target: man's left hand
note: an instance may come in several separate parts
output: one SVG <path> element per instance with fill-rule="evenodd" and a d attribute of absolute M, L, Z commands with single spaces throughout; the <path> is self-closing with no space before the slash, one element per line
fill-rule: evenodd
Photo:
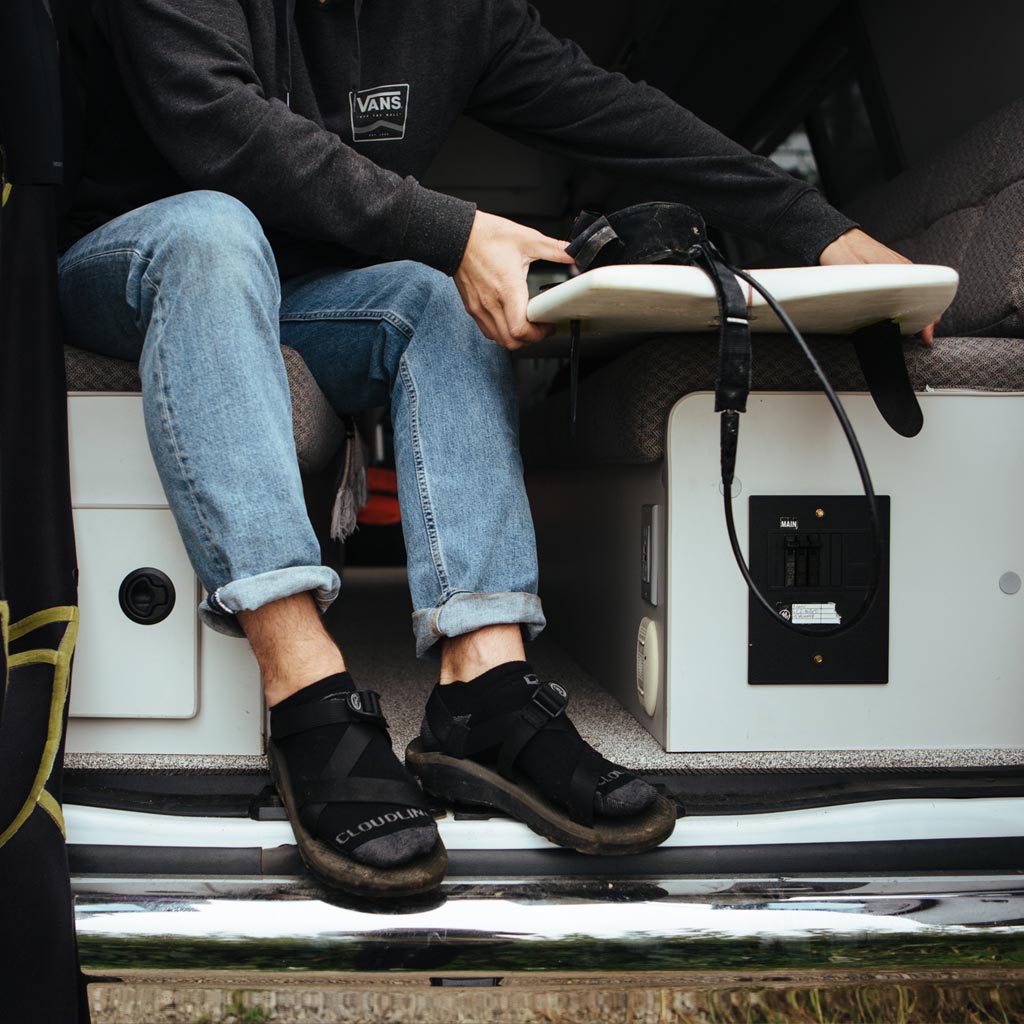
<path fill-rule="evenodd" d="M 820 265 L 903 263 L 908 264 L 913 262 L 879 242 L 860 229 L 854 228 L 841 235 L 823 250 L 820 256 Z M 932 345 L 934 340 L 934 329 L 939 320 L 922 329 L 920 333 L 923 342 L 928 345 Z"/>

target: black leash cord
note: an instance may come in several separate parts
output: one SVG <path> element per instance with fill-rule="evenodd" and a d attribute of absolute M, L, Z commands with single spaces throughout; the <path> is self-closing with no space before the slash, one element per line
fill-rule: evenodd
<path fill-rule="evenodd" d="M 762 593 L 752 578 L 736 535 L 731 494 L 738 445 L 739 413 L 728 409 L 721 414 L 721 461 L 724 508 L 729 539 L 735 559 L 750 591 L 773 618 L 787 628 L 801 635 L 818 638 L 832 637 L 847 632 L 863 620 L 873 605 L 880 583 L 883 559 L 881 521 L 876 498 L 866 461 L 846 412 L 822 369 L 799 330 L 774 298 L 751 276 L 743 270 L 733 268 L 734 273 L 760 294 L 802 350 L 821 386 L 842 428 L 854 458 L 867 500 L 872 542 L 872 557 L 866 596 L 857 612 L 839 625 L 827 628 L 802 626 L 785 619 Z"/>

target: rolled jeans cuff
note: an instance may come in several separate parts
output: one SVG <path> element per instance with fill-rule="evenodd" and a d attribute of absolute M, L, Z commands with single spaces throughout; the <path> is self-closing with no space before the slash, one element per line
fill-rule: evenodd
<path fill-rule="evenodd" d="M 236 617 L 237 612 L 255 610 L 275 600 L 308 591 L 312 594 L 322 614 L 338 596 L 341 581 L 335 571 L 325 566 L 300 566 L 275 570 L 234 581 L 218 588 L 204 598 L 198 609 L 200 621 L 214 630 L 225 635 L 237 637 L 245 637 Z"/>
<path fill-rule="evenodd" d="M 495 593 L 476 593 L 461 591 L 454 593 L 438 606 L 414 611 L 412 615 L 417 657 L 424 657 L 435 652 L 435 646 L 441 638 L 463 635 L 487 626 L 506 624 L 519 624 L 527 640 L 535 640 L 546 624 L 540 599 L 537 595 L 523 592 Z"/>

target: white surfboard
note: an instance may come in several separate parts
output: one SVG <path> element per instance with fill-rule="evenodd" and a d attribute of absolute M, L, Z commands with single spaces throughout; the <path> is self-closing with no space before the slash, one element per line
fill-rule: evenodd
<path fill-rule="evenodd" d="M 846 334 L 885 319 L 897 321 L 904 336 L 913 334 L 935 321 L 951 303 L 958 285 L 958 273 L 946 266 L 911 264 L 866 264 L 754 270 L 749 273 L 774 296 L 800 330 L 810 333 Z M 528 317 L 532 322 L 557 323 L 575 320 L 583 321 L 583 337 L 604 337 L 656 333 L 704 332 L 718 328 L 718 308 L 712 283 L 702 270 L 693 266 L 623 265 L 593 269 L 536 295 L 528 305 Z M 746 294 L 752 332 L 778 333 L 784 329 L 763 298 L 744 281 L 736 279 Z"/>

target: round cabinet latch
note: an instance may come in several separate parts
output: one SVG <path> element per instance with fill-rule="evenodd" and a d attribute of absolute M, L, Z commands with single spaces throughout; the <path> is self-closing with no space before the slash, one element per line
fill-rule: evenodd
<path fill-rule="evenodd" d="M 641 621 L 638 632 L 636 655 L 636 683 L 638 697 L 647 715 L 653 717 L 658 703 L 661 675 L 659 633 L 657 622 L 645 616 Z"/>
<path fill-rule="evenodd" d="M 175 604 L 175 588 L 170 578 L 160 570 L 148 566 L 133 571 L 124 578 L 119 589 L 119 601 L 121 609 L 128 618 L 137 623 L 145 625 L 152 625 L 161 622 L 169 616 Z"/>

